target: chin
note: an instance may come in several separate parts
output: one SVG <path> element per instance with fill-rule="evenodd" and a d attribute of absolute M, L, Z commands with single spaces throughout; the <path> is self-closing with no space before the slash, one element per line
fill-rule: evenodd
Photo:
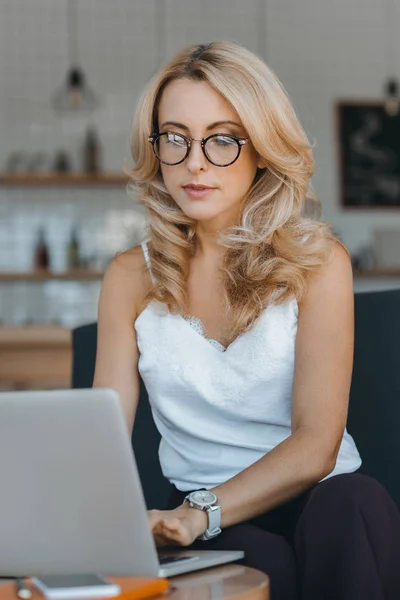
<path fill-rule="evenodd" d="M 183 213 L 188 217 L 197 221 L 206 221 L 214 219 L 218 217 L 223 211 L 217 210 L 216 212 L 215 207 L 207 206 L 205 202 L 204 204 L 199 203 L 187 204 L 181 205 L 180 207 Z"/>
<path fill-rule="evenodd" d="M 222 198 L 218 198 L 213 197 L 202 199 L 192 199 L 178 194 L 175 201 L 186 216 L 197 221 L 206 221 L 218 218 L 220 214 L 226 211 L 227 207 L 223 205 Z"/>

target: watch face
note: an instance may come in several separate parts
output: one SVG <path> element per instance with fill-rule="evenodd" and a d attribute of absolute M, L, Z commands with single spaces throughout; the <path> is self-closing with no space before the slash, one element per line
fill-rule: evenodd
<path fill-rule="evenodd" d="M 191 499 L 197 503 L 204 504 L 212 504 L 216 502 L 217 498 L 215 494 L 206 490 L 202 490 L 194 492 L 190 495 Z"/>

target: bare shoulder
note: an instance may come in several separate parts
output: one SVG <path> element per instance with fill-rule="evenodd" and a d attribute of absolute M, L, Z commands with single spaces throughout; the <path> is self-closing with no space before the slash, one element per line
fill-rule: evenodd
<path fill-rule="evenodd" d="M 327 357 L 332 352 L 342 353 L 346 357 L 346 365 L 351 364 L 353 333 L 354 335 L 354 297 L 353 276 L 350 257 L 346 249 L 340 242 L 336 241 L 333 246 L 331 255 L 328 262 L 322 265 L 309 276 L 305 295 L 299 304 L 299 322 L 297 338 L 297 349 L 303 349 L 311 356 L 315 356 L 318 351 Z M 342 349 L 346 347 L 346 352 Z"/>
<path fill-rule="evenodd" d="M 348 252 L 341 242 L 335 241 L 333 245 L 330 257 L 328 261 L 310 274 L 307 280 L 307 290 L 305 296 L 299 304 L 300 312 L 305 313 L 308 307 L 314 312 L 323 310 L 323 306 L 327 307 L 331 306 L 333 310 L 335 306 L 346 305 L 351 309 L 354 301 L 353 276 L 351 260 Z"/>
<path fill-rule="evenodd" d="M 139 280 L 135 283 L 139 283 L 143 278 L 145 263 L 143 252 L 139 245 L 123 252 L 117 253 L 108 266 L 107 270 L 112 272 L 114 274 L 129 276 Z"/>
<path fill-rule="evenodd" d="M 138 246 L 117 254 L 108 265 L 104 277 L 102 286 L 101 295 L 107 304 L 111 302 L 116 306 L 120 306 L 121 308 L 125 305 L 131 306 L 134 313 L 140 310 L 140 306 L 150 290 L 151 284 L 142 249 Z"/>
<path fill-rule="evenodd" d="M 140 247 L 120 253 L 114 257 L 107 268 L 103 279 L 98 307 L 98 336 L 95 373 L 93 387 L 108 387 L 116 390 L 120 396 L 127 423 L 130 431 L 132 430 L 136 408 L 139 396 L 139 379 L 137 367 L 139 353 L 134 325 L 144 299 L 147 295 L 148 284 L 146 277 L 149 278 L 143 253 Z"/>
<path fill-rule="evenodd" d="M 307 295 L 314 292 L 319 289 L 322 292 L 333 292 L 339 288 L 349 288 L 353 289 L 353 276 L 350 256 L 347 250 L 343 244 L 336 240 L 333 245 L 330 257 L 327 263 L 322 265 L 321 267 L 311 274 L 308 280 L 307 291 Z"/>

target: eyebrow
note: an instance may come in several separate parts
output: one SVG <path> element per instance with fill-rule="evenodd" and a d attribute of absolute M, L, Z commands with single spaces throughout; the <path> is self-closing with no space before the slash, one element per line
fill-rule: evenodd
<path fill-rule="evenodd" d="M 222 121 L 217 121 L 212 123 L 206 127 L 206 131 L 209 131 L 223 125 L 229 124 L 243 129 L 243 125 L 240 125 L 240 124 L 230 120 L 220 120 Z M 167 125 L 171 125 L 177 127 L 186 131 L 189 131 L 189 128 L 186 126 L 184 124 L 172 121 L 166 121 L 168 122 L 164 122 L 161 126 L 160 129 L 166 126 Z"/>

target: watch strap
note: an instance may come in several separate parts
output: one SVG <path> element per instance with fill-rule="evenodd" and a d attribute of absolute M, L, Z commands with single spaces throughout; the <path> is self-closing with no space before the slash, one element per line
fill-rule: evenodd
<path fill-rule="evenodd" d="M 205 509 L 207 513 L 208 517 L 208 526 L 203 535 L 201 535 L 198 539 L 204 540 L 208 540 L 216 536 L 222 532 L 220 527 L 221 521 L 221 507 L 218 505 L 211 505 Z"/>

